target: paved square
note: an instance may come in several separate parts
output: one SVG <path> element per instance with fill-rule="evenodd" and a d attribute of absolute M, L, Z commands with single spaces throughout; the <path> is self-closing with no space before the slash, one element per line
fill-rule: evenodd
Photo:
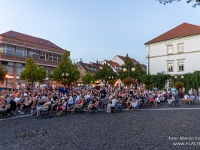
<path fill-rule="evenodd" d="M 78 113 L 60 117 L 55 117 L 48 119 L 36 119 L 32 116 L 20 118 L 4 120 L 0 120 L 1 131 L 0 138 L 0 150 L 7 149 L 9 150 L 14 149 L 28 150 L 45 149 L 72 149 L 77 150 L 110 149 L 116 150 L 127 149 L 160 149 L 164 150 L 175 149 L 200 149 L 200 147 L 197 142 L 200 142 L 200 122 L 199 118 L 200 110 L 198 109 L 165 110 L 155 110 L 157 109 L 147 110 L 142 109 L 138 110 L 123 111 L 120 113 L 113 113 L 109 114 L 102 112 L 98 114 L 90 114 L 90 115 Z M 172 144 L 175 142 L 184 142 L 185 146 L 176 146 Z M 192 137 L 189 139 L 183 139 L 188 137 Z M 195 138 L 197 139 L 190 139 Z"/>

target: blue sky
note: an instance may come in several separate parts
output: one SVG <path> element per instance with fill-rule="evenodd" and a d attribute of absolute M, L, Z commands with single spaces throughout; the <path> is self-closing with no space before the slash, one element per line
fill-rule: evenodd
<path fill-rule="evenodd" d="M 144 43 L 173 28 L 185 22 L 197 25 L 200 25 L 200 21 L 199 17 L 200 11 L 200 7 L 194 8 L 184 0 L 167 5 L 163 5 L 155 0 L 77 0 L 0 0 L 1 4 L 0 15 L 0 33 L 3 33 L 12 30 L 49 40 L 64 49 L 71 51 L 71 58 L 74 61 L 79 61 L 81 57 L 84 62 L 95 62 L 96 60 L 103 61 L 104 59 L 111 60 L 117 55 L 121 55 L 125 56 L 127 52 L 130 57 L 134 58 L 141 63 L 146 64 L 146 50 Z"/>

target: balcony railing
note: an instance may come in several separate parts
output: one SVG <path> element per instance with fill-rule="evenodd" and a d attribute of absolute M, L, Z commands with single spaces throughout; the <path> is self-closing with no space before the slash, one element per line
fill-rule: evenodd
<path fill-rule="evenodd" d="M 11 54 L 7 53 L 3 53 L 1 56 L 2 59 L 7 59 L 15 61 L 16 60 L 21 61 L 25 61 L 26 58 L 31 58 L 33 57 L 30 57 L 18 55 Z M 57 65 L 58 63 L 59 62 L 55 62 L 51 60 L 36 58 L 33 58 L 35 62 L 36 63 L 46 64 Z"/>

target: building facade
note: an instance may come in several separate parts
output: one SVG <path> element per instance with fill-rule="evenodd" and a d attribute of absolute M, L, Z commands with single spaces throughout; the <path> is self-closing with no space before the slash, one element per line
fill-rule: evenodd
<path fill-rule="evenodd" d="M 200 55 L 200 26 L 198 26 L 186 23 L 184 23 L 180 25 L 149 41 L 149 42 L 145 43 L 145 45 L 147 49 L 147 72 L 151 74 L 156 74 L 163 71 L 169 74 L 174 75 L 179 75 L 191 72 L 191 73 L 197 70 L 200 70 L 200 65 L 199 61 Z"/>
<path fill-rule="evenodd" d="M 78 85 L 83 85 L 82 77 L 87 73 L 89 73 L 93 75 L 94 75 L 96 71 L 102 68 L 102 65 L 97 62 L 95 63 L 90 62 L 92 63 L 85 63 L 81 61 L 76 64 L 77 66 L 77 68 L 80 72 L 80 77 L 77 82 Z"/>
<path fill-rule="evenodd" d="M 52 73 L 53 69 L 57 67 L 58 63 L 62 58 L 62 54 L 64 53 L 64 50 L 50 41 L 40 38 L 35 37 L 17 32 L 13 31 L 9 31 L 2 34 L 0 34 L 0 48 L 4 49 L 3 50 L 3 54 L 0 57 L 0 65 L 4 66 L 8 70 L 8 74 L 9 76 L 6 82 L 7 87 L 14 88 L 19 88 L 24 86 L 28 83 L 19 79 L 20 74 L 23 70 L 25 67 L 25 59 L 28 58 L 33 58 L 35 62 L 38 66 L 40 66 L 44 67 L 48 75 L 48 73 Z M 44 83 L 45 85 L 49 84 L 49 82 L 48 77 Z"/>

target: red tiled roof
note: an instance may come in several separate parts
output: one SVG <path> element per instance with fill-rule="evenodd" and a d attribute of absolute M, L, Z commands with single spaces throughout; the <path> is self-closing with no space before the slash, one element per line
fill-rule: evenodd
<path fill-rule="evenodd" d="M 118 55 L 117 56 L 124 61 L 126 57 Z M 137 61 L 135 59 L 131 58 L 130 58 L 135 64 Z"/>
<path fill-rule="evenodd" d="M 190 24 L 186 23 L 184 23 L 172 29 L 157 37 L 151 40 L 146 43 L 145 44 L 145 45 L 157 42 L 164 41 L 177 38 L 184 37 L 192 35 L 195 35 L 200 34 L 200 26 Z"/>
<path fill-rule="evenodd" d="M 3 36 L 16 39 L 23 41 L 24 41 L 36 44 L 41 45 L 48 47 L 52 47 L 57 49 L 64 50 L 53 43 L 47 40 L 41 38 L 35 37 L 28 35 L 24 34 L 14 31 L 9 31 L 1 34 L 0 35 L 1 36 Z"/>
<path fill-rule="evenodd" d="M 90 72 L 94 73 L 95 71 L 99 70 L 99 66 L 98 68 L 95 64 L 86 63 L 80 62 L 79 63 L 83 68 L 86 72 Z M 97 70 L 92 70 L 88 68 L 94 68 Z"/>
<path fill-rule="evenodd" d="M 107 63 L 111 65 L 113 67 L 119 67 L 121 66 L 117 63 L 112 61 L 106 60 L 105 59 L 106 63 Z"/>

